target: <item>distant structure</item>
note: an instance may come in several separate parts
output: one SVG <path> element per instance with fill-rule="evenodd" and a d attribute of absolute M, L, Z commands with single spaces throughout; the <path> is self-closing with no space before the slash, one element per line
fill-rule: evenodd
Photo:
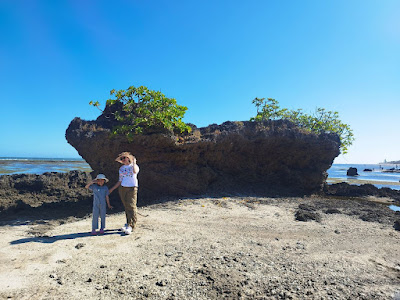
<path fill-rule="evenodd" d="M 384 162 L 380 163 L 381 164 L 400 164 L 400 160 L 394 161 L 387 161 L 385 158 Z"/>

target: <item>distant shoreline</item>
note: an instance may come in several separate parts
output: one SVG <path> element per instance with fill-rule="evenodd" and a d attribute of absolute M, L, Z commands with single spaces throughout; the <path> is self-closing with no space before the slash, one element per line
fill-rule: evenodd
<path fill-rule="evenodd" d="M 28 157 L 0 157 L 0 161 L 25 161 L 23 162 L 30 161 L 53 161 L 57 162 L 60 161 L 86 161 L 82 158 L 46 158 Z"/>
<path fill-rule="evenodd" d="M 54 172 L 65 173 L 73 170 L 77 170 L 90 172 L 92 171 L 90 167 L 85 160 L 81 159 L 61 158 L 26 158 L 17 157 L 13 158 L 0 158 L 0 176 L 4 175 L 25 174 L 34 174 L 38 175 L 43 174 L 49 172 Z"/>

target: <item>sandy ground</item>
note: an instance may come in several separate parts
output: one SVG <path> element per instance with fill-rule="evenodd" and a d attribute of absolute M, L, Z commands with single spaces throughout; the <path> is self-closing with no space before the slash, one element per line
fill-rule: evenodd
<path fill-rule="evenodd" d="M 92 237 L 89 233 L 91 221 L 90 217 L 81 220 L 30 222 L 18 220 L 0 227 L 0 299 L 13 299 L 230 299 L 400 299 L 400 232 L 394 230 L 390 224 L 364 221 L 354 215 L 336 213 L 322 214 L 321 222 L 296 222 L 294 215 L 300 203 L 310 203 L 309 199 L 229 198 L 208 199 L 202 198 L 155 205 L 139 209 L 139 227 L 129 236 L 124 236 L 117 230 L 124 222 L 124 214 L 115 214 L 108 217 L 106 235 Z"/>

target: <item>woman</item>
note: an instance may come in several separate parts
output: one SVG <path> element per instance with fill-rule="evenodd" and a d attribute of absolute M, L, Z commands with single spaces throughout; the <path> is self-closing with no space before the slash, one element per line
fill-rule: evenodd
<path fill-rule="evenodd" d="M 139 171 L 139 167 L 136 163 L 136 158 L 129 152 L 123 152 L 116 157 L 116 161 L 122 164 L 119 170 L 119 181 L 110 189 L 110 193 L 118 188 L 120 198 L 124 206 L 126 215 L 126 223 L 121 229 L 124 233 L 129 235 L 136 226 L 137 218 L 137 200 L 138 182 L 137 175 Z"/>

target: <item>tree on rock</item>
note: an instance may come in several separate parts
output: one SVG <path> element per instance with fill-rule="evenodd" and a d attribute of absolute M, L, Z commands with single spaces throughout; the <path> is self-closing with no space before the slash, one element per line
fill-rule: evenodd
<path fill-rule="evenodd" d="M 181 133 L 190 132 L 191 128 L 186 124 L 182 120 L 187 109 L 185 106 L 178 105 L 176 99 L 167 97 L 159 91 L 153 91 L 144 86 L 136 87 L 132 86 L 125 90 L 111 90 L 109 94 L 116 98 L 106 100 L 106 105 L 120 107 L 114 113 L 114 117 L 119 123 L 113 127 L 112 134 L 123 134 L 130 138 L 137 134 L 156 131 L 166 131 L 176 133 Z M 90 101 L 90 105 L 99 108 L 100 104 L 98 101 Z"/>
<path fill-rule="evenodd" d="M 257 115 L 249 120 L 254 121 L 261 121 L 281 119 L 285 119 L 289 120 L 305 130 L 317 133 L 326 132 L 332 132 L 338 134 L 341 142 L 340 150 L 343 154 L 347 153 L 348 147 L 354 142 L 354 135 L 349 125 L 341 122 L 338 112 L 327 111 L 323 108 L 317 108 L 313 114 L 306 114 L 301 109 L 295 110 L 290 110 L 285 108 L 281 109 L 277 100 L 270 98 L 256 98 L 252 102 L 256 107 L 257 111 Z"/>

